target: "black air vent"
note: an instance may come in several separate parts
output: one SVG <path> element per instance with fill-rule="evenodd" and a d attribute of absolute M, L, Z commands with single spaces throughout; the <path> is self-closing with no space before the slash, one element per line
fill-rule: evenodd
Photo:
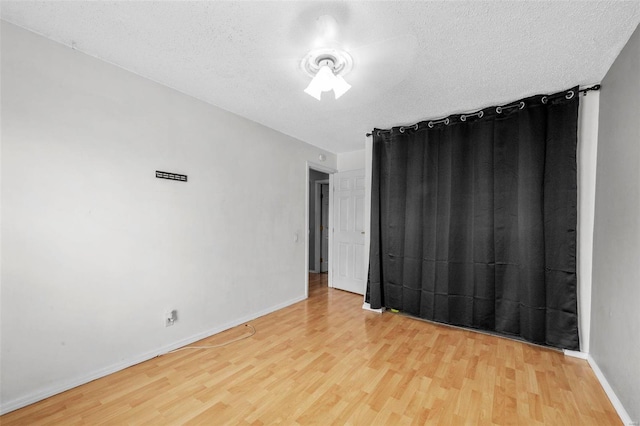
<path fill-rule="evenodd" d="M 156 178 L 166 179 L 179 181 L 186 182 L 187 182 L 187 175 L 183 175 L 179 174 L 160 171 L 156 171 Z"/>

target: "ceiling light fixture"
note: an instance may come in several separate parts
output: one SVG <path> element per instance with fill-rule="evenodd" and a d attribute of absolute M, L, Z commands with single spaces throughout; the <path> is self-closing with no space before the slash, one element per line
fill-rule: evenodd
<path fill-rule="evenodd" d="M 353 64 L 351 56 L 345 51 L 337 49 L 322 48 L 311 51 L 303 59 L 301 63 L 301 68 L 310 76 L 314 78 L 312 80 L 304 91 L 311 96 L 321 101 L 322 92 L 334 91 L 335 99 L 339 98 L 352 87 L 344 80 L 343 76 L 351 70 Z"/>

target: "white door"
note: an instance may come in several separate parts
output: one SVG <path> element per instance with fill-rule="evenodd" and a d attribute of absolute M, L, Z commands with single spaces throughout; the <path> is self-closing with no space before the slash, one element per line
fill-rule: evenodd
<path fill-rule="evenodd" d="M 334 174 L 334 195 L 333 248 L 332 265 L 333 287 L 355 293 L 364 294 L 365 284 L 364 257 L 364 244 L 365 236 L 364 221 L 365 217 L 364 213 L 365 177 L 364 169 Z"/>
<path fill-rule="evenodd" d="M 329 184 L 321 184 L 321 227 L 320 231 L 321 239 L 321 257 L 320 262 L 321 267 L 320 272 L 328 272 L 328 257 L 329 235 L 328 229 L 329 223 L 328 217 L 329 215 Z"/>

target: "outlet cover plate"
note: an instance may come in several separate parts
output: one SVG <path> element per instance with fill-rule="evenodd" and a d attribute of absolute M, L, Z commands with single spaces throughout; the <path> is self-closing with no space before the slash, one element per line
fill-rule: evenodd
<path fill-rule="evenodd" d="M 172 310 L 165 313 L 165 327 L 168 327 L 174 325 L 178 318 L 177 315 L 177 310 Z"/>

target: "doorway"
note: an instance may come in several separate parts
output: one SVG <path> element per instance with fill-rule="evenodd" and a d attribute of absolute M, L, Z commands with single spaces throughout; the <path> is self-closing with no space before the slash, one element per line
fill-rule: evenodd
<path fill-rule="evenodd" d="M 319 181 L 320 187 L 320 223 L 319 227 L 320 231 L 320 238 L 318 238 L 320 246 L 319 254 L 320 252 L 320 273 L 328 273 L 328 266 L 329 228 L 328 229 L 329 223 L 329 186 L 328 181 Z"/>
<path fill-rule="evenodd" d="M 309 169 L 309 219 L 308 237 L 309 253 L 309 272 L 316 273 L 324 273 L 328 272 L 328 250 L 329 224 L 328 220 L 329 216 L 329 174 L 312 169 Z"/>
<path fill-rule="evenodd" d="M 306 227 L 307 231 L 305 245 L 305 281 L 304 285 L 305 297 L 309 297 L 309 277 L 312 276 L 316 280 L 320 280 L 331 288 L 333 273 L 331 265 L 333 237 L 331 230 L 333 225 L 333 175 L 337 170 L 317 163 L 307 162 L 306 185 Z M 322 210 L 324 204 L 324 215 Z"/>

